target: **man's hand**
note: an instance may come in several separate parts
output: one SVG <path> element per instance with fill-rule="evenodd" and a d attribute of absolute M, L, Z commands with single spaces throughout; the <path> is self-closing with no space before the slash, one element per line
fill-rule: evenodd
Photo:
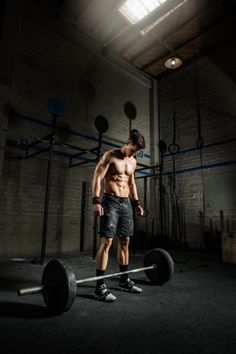
<path fill-rule="evenodd" d="M 137 214 L 141 216 L 145 215 L 144 214 L 144 209 L 140 206 L 142 205 L 138 205 L 136 208 Z"/>
<path fill-rule="evenodd" d="M 93 207 L 93 211 L 94 215 L 100 216 L 104 215 L 104 210 L 101 204 L 94 204 Z"/>

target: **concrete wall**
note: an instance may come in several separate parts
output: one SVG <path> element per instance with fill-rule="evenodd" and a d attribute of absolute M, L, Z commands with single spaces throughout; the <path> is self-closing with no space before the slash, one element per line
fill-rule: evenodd
<path fill-rule="evenodd" d="M 161 137 L 169 146 L 173 140 L 173 107 L 175 108 L 176 124 L 176 142 L 180 147 L 180 152 L 175 155 L 176 173 L 176 194 L 180 211 L 180 219 L 184 215 L 186 238 L 187 243 L 193 247 L 201 247 L 209 241 L 211 243 L 210 248 L 217 248 L 220 232 L 224 229 L 236 229 L 236 135 L 236 92 L 235 87 L 236 73 L 235 69 L 236 47 L 230 43 L 226 43 L 220 47 L 211 49 L 204 58 L 198 60 L 196 64 L 186 66 L 178 71 L 170 73 L 159 82 L 160 92 L 160 102 Z M 166 213 L 169 212 L 169 225 L 166 226 L 171 236 L 171 227 L 173 198 L 170 193 L 171 184 L 173 180 L 173 157 L 168 151 L 164 156 L 164 182 L 166 193 L 166 204 L 169 199 L 169 209 L 166 205 Z M 199 107 L 199 114 L 201 122 L 201 133 L 204 145 L 201 151 L 195 147 L 198 136 L 197 102 Z M 206 240 L 206 236 L 212 240 Z"/>
<path fill-rule="evenodd" d="M 25 153 L 20 147 L 22 139 L 32 142 L 38 137 L 42 137 L 49 133 L 52 119 L 47 110 L 48 97 L 58 97 L 64 102 L 66 109 L 65 115 L 59 121 L 60 126 L 68 131 L 58 131 L 58 140 L 86 148 L 91 148 L 97 146 L 98 133 L 94 125 L 94 118 L 99 115 L 105 116 L 109 123 L 109 129 L 104 136 L 103 150 L 122 145 L 129 136 L 129 121 L 123 110 L 125 101 L 133 102 L 137 110 L 137 119 L 131 123 L 133 128 L 137 128 L 144 134 L 147 144 L 145 154 L 138 157 L 139 162 L 150 164 L 149 88 L 148 79 L 137 73 L 129 71 L 101 56 L 100 48 L 85 49 L 80 40 L 81 34 L 71 25 L 63 21 L 45 2 L 26 1 L 18 10 L 22 20 L 12 25 L 12 47 L 7 47 L 8 55 L 15 54 L 10 68 L 2 58 L 1 71 L 6 73 L 0 79 L 0 106 L 1 128 L 7 128 L 12 132 L 7 134 L 1 130 L 0 173 L 0 189 L 1 193 L 0 206 L 0 221 L 1 227 L 0 256 L 19 255 L 38 255 L 41 249 L 47 164 L 47 153 L 41 154 L 29 159 L 24 159 Z M 69 155 L 77 152 L 57 147 L 52 166 L 52 178 L 48 225 L 47 253 L 78 251 L 80 242 L 81 189 L 83 181 L 90 182 L 95 165 L 93 163 L 80 167 L 69 168 Z M 85 250 L 92 250 L 93 229 L 93 218 L 91 204 L 91 192 L 90 187 L 86 197 L 85 242 Z M 143 199 L 143 181 L 138 179 L 137 183 L 140 191 L 140 199 Z M 6 48 L 3 27 L 1 47 Z M 84 86 L 87 81 L 93 86 L 93 92 Z M 10 14 L 5 12 L 5 23 Z M 143 228 L 144 220 L 137 226 Z M 13 108 L 18 114 L 10 114 Z"/>

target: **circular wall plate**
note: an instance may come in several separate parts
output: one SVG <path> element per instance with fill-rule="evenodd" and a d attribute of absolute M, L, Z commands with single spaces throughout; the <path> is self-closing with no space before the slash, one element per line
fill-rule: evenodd
<path fill-rule="evenodd" d="M 166 143 L 162 140 L 160 140 L 158 144 L 159 151 L 162 153 L 166 153 L 167 149 Z"/>
<path fill-rule="evenodd" d="M 63 102 L 59 99 L 55 97 L 51 97 L 48 99 L 47 106 L 49 113 L 53 115 L 54 116 L 60 117 L 64 115 L 65 111 L 65 107 Z"/>
<path fill-rule="evenodd" d="M 102 116 L 97 116 L 95 119 L 95 126 L 97 130 L 101 133 L 105 133 L 109 128 L 109 126 L 108 122 L 106 118 Z"/>
<path fill-rule="evenodd" d="M 136 108 L 132 102 L 126 102 L 124 105 L 124 111 L 126 115 L 129 119 L 133 119 L 132 120 L 136 118 L 137 114 L 137 112 Z"/>

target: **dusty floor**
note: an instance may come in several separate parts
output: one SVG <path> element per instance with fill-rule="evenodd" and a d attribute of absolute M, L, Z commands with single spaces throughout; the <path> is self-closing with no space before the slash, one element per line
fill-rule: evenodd
<path fill-rule="evenodd" d="M 0 336 L 1 354 L 54 353 L 86 353 L 96 353 L 111 354 L 126 353 L 145 354 L 186 353 L 211 354 L 235 353 L 236 339 L 236 266 L 231 264 L 224 264 L 219 259 L 199 254 L 189 254 L 186 261 L 182 254 L 171 254 L 176 261 L 175 273 L 169 282 L 162 286 L 158 287 L 151 285 L 143 272 L 134 274 L 132 278 L 143 288 L 143 293 L 138 295 L 118 291 L 118 278 L 107 279 L 107 284 L 117 297 L 117 302 L 108 304 L 97 301 L 93 299 L 94 283 L 84 284 L 78 287 L 76 300 L 70 310 L 59 316 L 53 316 L 49 315 L 40 294 L 18 297 L 16 293 L 17 288 L 34 285 L 40 283 L 43 270 L 43 266 L 31 264 L 29 260 L 16 261 L 6 260 L 0 262 Z M 77 256 L 65 256 L 60 259 L 69 263 L 73 269 L 78 279 L 94 275 L 95 262 L 90 255 L 81 254 Z M 142 267 L 143 254 L 131 255 L 130 268 L 137 268 Z M 111 256 L 108 272 L 117 272 L 117 266 L 115 258 Z"/>

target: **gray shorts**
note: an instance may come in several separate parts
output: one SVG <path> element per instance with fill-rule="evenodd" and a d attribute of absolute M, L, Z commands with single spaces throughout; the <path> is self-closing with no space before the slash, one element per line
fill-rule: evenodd
<path fill-rule="evenodd" d="M 110 194 L 104 193 L 102 201 L 102 205 L 104 209 L 104 216 L 101 217 L 101 237 L 112 237 L 133 236 L 134 229 L 133 214 L 133 210 L 130 199 L 129 197 L 120 197 L 114 196 Z"/>

